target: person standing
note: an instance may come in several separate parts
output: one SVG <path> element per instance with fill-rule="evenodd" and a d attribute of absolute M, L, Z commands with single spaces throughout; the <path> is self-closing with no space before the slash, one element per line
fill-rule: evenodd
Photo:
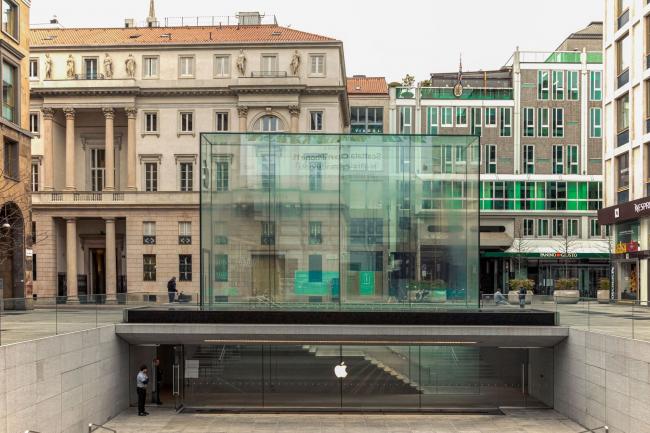
<path fill-rule="evenodd" d="M 526 295 L 527 293 L 525 288 L 523 287 L 521 287 L 519 291 L 519 301 L 520 307 L 521 309 L 525 308 L 526 299 Z"/>
<path fill-rule="evenodd" d="M 149 414 L 145 409 L 146 392 L 149 379 L 148 374 L 148 370 L 146 365 L 142 365 L 138 374 L 136 378 L 136 384 L 138 399 L 138 416 L 145 416 Z"/>
<path fill-rule="evenodd" d="M 155 389 L 152 395 L 152 402 L 158 405 L 162 405 L 162 402 L 160 398 L 160 394 L 161 390 L 163 374 L 160 365 L 160 361 L 157 357 L 154 361 L 155 388 Z"/>
<path fill-rule="evenodd" d="M 177 291 L 176 286 L 176 277 L 174 276 L 168 281 L 167 286 L 168 295 L 169 299 L 169 303 L 173 303 L 175 299 Z"/>

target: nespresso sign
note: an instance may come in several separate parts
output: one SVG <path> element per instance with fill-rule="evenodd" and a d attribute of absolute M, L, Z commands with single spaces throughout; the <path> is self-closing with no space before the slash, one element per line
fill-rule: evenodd
<path fill-rule="evenodd" d="M 650 197 L 646 197 L 635 201 L 624 203 L 599 210 L 598 215 L 599 223 L 602 225 L 608 225 L 615 224 L 640 218 L 650 217 Z"/>

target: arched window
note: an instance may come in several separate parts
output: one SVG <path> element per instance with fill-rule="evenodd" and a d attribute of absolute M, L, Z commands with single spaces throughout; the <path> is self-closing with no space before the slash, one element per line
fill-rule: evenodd
<path fill-rule="evenodd" d="M 281 132 L 283 129 L 282 121 L 276 116 L 272 115 L 265 115 L 256 121 L 254 126 L 254 130 L 258 132 Z"/>

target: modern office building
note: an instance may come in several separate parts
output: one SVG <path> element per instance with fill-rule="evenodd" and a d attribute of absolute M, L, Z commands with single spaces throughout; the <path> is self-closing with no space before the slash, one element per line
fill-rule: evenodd
<path fill-rule="evenodd" d="M 607 275 L 609 246 L 606 232 L 597 221 L 597 212 L 602 202 L 601 150 L 602 136 L 601 105 L 602 95 L 602 23 L 591 24 L 566 38 L 556 50 L 547 52 L 517 51 L 501 70 L 464 72 L 460 66 L 458 73 L 432 73 L 430 87 L 391 89 L 391 130 L 399 133 L 470 134 L 480 135 L 482 156 L 481 177 L 481 291 L 491 293 L 498 289 L 507 290 L 511 278 L 528 278 L 534 280 L 537 293 L 552 293 L 559 278 L 576 278 L 581 294 L 595 296 L 599 280 Z M 440 157 L 449 167 L 460 157 L 447 148 Z"/>
<path fill-rule="evenodd" d="M 30 171 L 31 159 L 28 75 L 31 71 L 29 60 L 29 20 L 30 2 L 26 0 L 4 0 L 1 4 L 0 54 L 2 89 L 2 110 L 0 116 L 0 160 L 2 164 L 0 168 L 0 297 L 9 298 L 22 298 L 31 297 L 32 292 L 31 273 L 32 264 L 31 247 L 34 240 L 32 234 L 30 200 L 30 185 L 33 181 Z"/>
<path fill-rule="evenodd" d="M 611 298 L 648 301 L 650 268 L 647 261 L 650 256 L 648 206 L 650 199 L 650 162 L 648 158 L 650 142 L 650 109 L 650 88 L 648 62 L 650 26 L 648 16 L 650 8 L 646 1 L 605 0 L 604 40 L 604 78 L 603 82 L 604 104 L 603 130 L 604 134 L 604 161 L 605 207 L 600 214 L 600 223 L 610 225 L 613 236 L 613 242 Z"/>
<path fill-rule="evenodd" d="M 30 117 L 35 138 L 32 143 L 33 201 L 36 232 L 45 239 L 34 248 L 38 261 L 34 291 L 41 296 L 64 296 L 105 295 L 110 298 L 122 293 L 165 293 L 167 280 L 176 275 L 179 293 L 199 297 L 199 187 L 200 177 L 198 134 L 203 131 L 235 132 L 264 131 L 339 133 L 347 130 L 349 121 L 343 44 L 337 40 L 277 25 L 273 19 L 256 13 L 241 13 L 235 18 L 158 19 L 152 6 L 146 23 L 140 25 L 130 18 L 123 28 L 39 28 L 31 31 L 31 92 Z M 220 188 L 227 189 L 232 176 L 230 155 L 221 159 Z"/>

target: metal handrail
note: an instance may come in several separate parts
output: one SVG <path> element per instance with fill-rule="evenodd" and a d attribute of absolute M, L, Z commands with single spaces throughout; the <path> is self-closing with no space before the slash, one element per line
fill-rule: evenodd
<path fill-rule="evenodd" d="M 578 433 L 594 433 L 598 430 L 604 429 L 604 430 L 606 433 L 610 431 L 609 430 L 608 426 L 602 426 L 593 429 L 585 430 Z"/>
<path fill-rule="evenodd" d="M 88 426 L 88 433 L 91 433 L 99 429 L 101 429 L 109 431 L 113 433 L 117 433 L 117 430 L 112 429 L 104 426 L 102 425 L 98 425 L 91 423 Z"/>

